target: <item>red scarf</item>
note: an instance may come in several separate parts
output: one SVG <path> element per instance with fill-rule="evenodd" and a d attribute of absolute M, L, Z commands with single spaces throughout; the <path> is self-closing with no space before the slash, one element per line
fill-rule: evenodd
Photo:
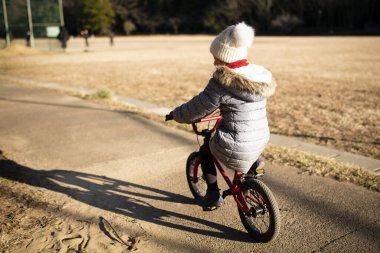
<path fill-rule="evenodd" d="M 233 62 L 232 62 L 226 65 L 228 68 L 232 69 L 239 68 L 244 66 L 248 66 L 249 64 L 248 60 L 246 59 L 242 59 L 244 60 L 240 60 Z"/>

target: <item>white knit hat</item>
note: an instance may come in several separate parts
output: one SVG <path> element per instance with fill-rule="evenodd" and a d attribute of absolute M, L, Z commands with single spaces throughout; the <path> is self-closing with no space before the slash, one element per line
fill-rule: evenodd
<path fill-rule="evenodd" d="M 229 63 L 248 58 L 247 55 L 248 48 L 252 45 L 254 37 L 254 31 L 252 27 L 247 25 L 243 22 L 230 26 L 224 30 L 215 38 L 211 44 L 210 49 L 211 54 L 220 60 L 224 62 Z"/>

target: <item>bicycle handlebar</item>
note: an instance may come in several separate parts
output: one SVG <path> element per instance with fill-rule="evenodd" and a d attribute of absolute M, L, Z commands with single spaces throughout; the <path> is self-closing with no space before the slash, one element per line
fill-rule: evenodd
<path fill-rule="evenodd" d="M 208 117 L 200 119 L 192 124 L 193 131 L 198 135 L 204 135 L 203 132 L 199 132 L 196 124 L 199 123 L 211 121 L 216 120 L 216 122 L 214 126 L 211 131 L 212 132 L 214 132 L 216 129 L 218 125 L 222 118 L 222 116 L 211 116 L 213 117 Z"/>
<path fill-rule="evenodd" d="M 211 116 L 213 117 L 209 117 L 203 118 L 201 119 L 194 123 L 204 122 L 216 120 L 218 123 L 222 118 L 222 116 Z"/>

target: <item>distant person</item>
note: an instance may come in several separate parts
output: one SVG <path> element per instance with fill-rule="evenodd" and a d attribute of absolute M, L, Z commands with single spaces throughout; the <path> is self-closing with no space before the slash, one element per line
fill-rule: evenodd
<path fill-rule="evenodd" d="M 261 66 L 247 62 L 248 48 L 252 45 L 254 37 L 254 29 L 243 22 L 228 27 L 219 34 L 210 45 L 210 51 L 214 58 L 215 71 L 204 90 L 189 101 L 174 109 L 170 114 L 166 116 L 166 120 L 173 119 L 180 123 L 193 123 L 219 109 L 222 118 L 215 133 L 210 140 L 200 147 L 201 166 L 207 186 L 207 191 L 202 203 L 204 210 L 214 210 L 222 205 L 223 201 L 217 182 L 217 173 L 213 160 L 213 156 L 228 168 L 239 172 L 252 174 L 259 167 L 264 165 L 259 157 L 269 141 L 270 135 L 266 113 L 266 106 L 267 98 L 274 94 L 276 85 L 271 72 Z"/>
<path fill-rule="evenodd" d="M 66 49 L 67 45 L 67 42 L 69 38 L 69 35 L 65 27 L 64 26 L 60 26 L 60 32 L 58 36 L 57 37 L 58 39 L 61 43 L 61 47 L 64 49 Z"/>
<path fill-rule="evenodd" d="M 9 37 L 10 41 L 13 41 L 14 37 L 12 32 L 11 31 L 7 32 L 9 33 Z"/>
<path fill-rule="evenodd" d="M 27 47 L 31 47 L 31 32 L 28 30 L 26 34 L 26 45 Z"/>
<path fill-rule="evenodd" d="M 85 30 L 82 30 L 80 34 L 82 35 L 80 36 L 83 36 L 85 40 L 85 43 L 86 47 L 89 47 L 89 41 L 88 43 L 89 33 L 87 29 L 83 29 Z"/>
<path fill-rule="evenodd" d="M 111 30 L 109 30 L 108 35 L 110 39 L 110 46 L 112 47 L 114 44 L 114 32 Z"/>

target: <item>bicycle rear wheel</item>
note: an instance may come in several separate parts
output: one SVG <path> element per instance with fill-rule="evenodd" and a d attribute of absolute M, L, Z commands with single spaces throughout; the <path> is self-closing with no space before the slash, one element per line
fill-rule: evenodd
<path fill-rule="evenodd" d="M 280 216 L 277 203 L 270 189 L 262 182 L 256 179 L 249 179 L 243 182 L 244 196 L 250 211 L 247 215 L 239 208 L 239 216 L 244 226 L 254 241 L 261 242 L 269 242 L 275 239 L 279 232 L 280 226 Z"/>
<path fill-rule="evenodd" d="M 206 195 L 207 185 L 205 180 L 203 177 L 203 172 L 200 163 L 197 168 L 197 172 L 198 173 L 194 174 L 194 170 L 196 169 L 196 164 L 198 157 L 199 159 L 199 154 L 198 152 L 194 152 L 189 155 L 189 156 L 187 160 L 186 169 L 186 176 L 189 187 L 191 192 L 196 199 L 201 198 L 202 198 Z M 193 181 L 194 177 L 196 178 L 195 182 Z"/>

